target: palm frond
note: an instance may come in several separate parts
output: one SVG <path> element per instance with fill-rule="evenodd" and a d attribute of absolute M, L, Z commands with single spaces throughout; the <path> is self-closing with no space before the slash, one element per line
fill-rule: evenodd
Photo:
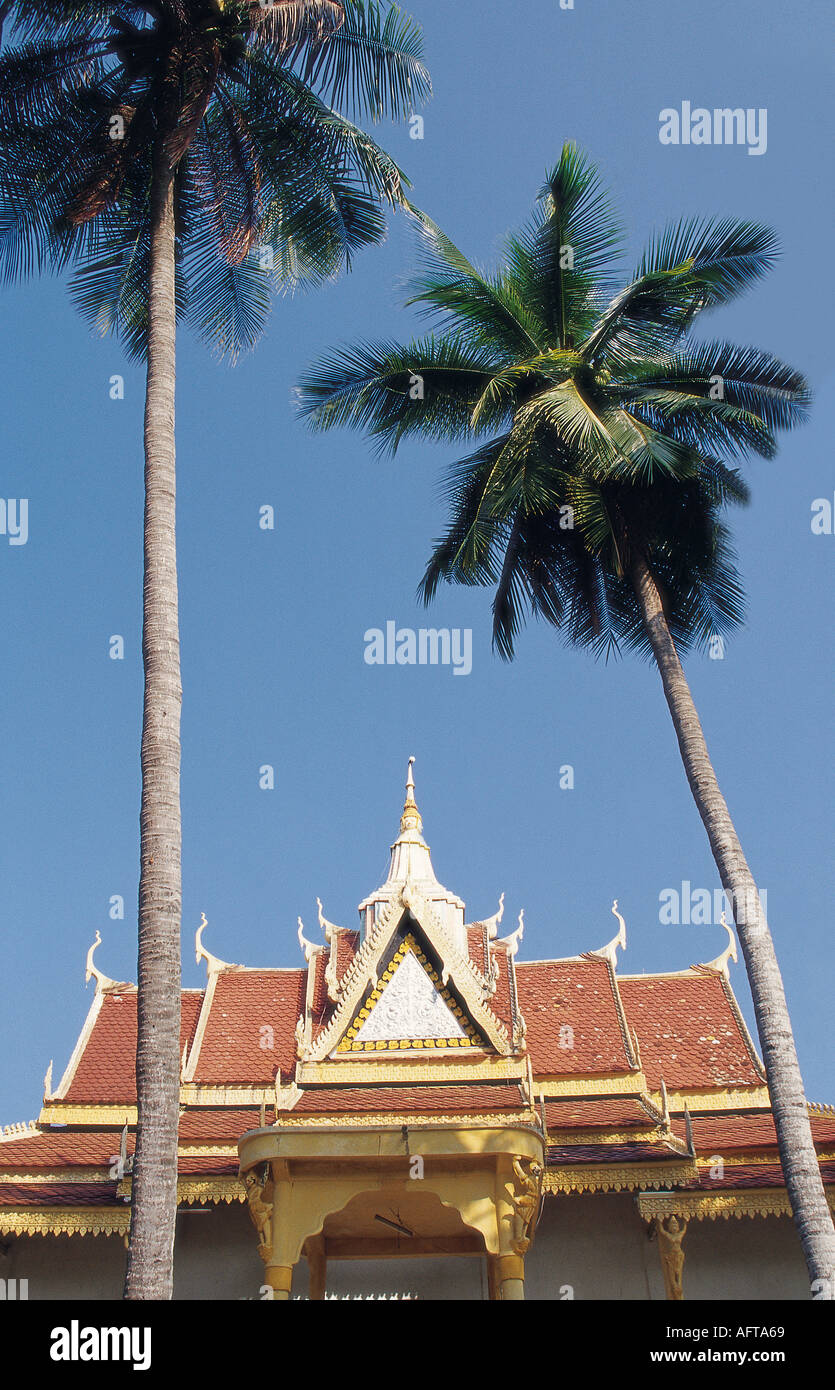
<path fill-rule="evenodd" d="M 520 353 L 527 357 L 547 350 L 551 345 L 545 325 L 502 279 L 481 273 L 430 218 L 411 204 L 409 208 L 420 234 L 419 248 L 424 269 L 412 282 L 408 304 L 428 305 L 428 314 L 440 317 L 454 331 L 465 330 L 474 335 L 481 345 L 501 352 L 512 362 Z"/>
<path fill-rule="evenodd" d="M 333 352 L 311 367 L 300 379 L 301 412 L 318 431 L 349 425 L 365 429 L 381 449 L 395 453 L 403 437 L 415 434 L 452 441 L 470 436 L 472 407 L 490 379 L 492 363 L 483 350 L 466 346 L 461 340 L 426 338 L 403 345 L 391 343 L 362 343 Z"/>
<path fill-rule="evenodd" d="M 337 30 L 306 45 L 300 67 L 303 78 L 333 106 L 342 107 L 346 102 L 356 115 L 370 116 L 373 120 L 406 118 L 432 95 L 431 80 L 425 63 L 421 28 L 395 4 L 384 11 L 378 0 L 344 0 L 345 20 Z"/>

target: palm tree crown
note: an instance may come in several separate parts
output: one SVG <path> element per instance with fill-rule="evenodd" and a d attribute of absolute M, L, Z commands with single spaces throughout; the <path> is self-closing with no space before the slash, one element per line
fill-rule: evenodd
<path fill-rule="evenodd" d="M 481 441 L 450 476 L 451 522 L 432 553 L 421 587 L 428 601 L 441 580 L 494 586 L 493 642 L 508 659 L 526 610 L 545 617 L 572 643 L 609 651 L 622 643 L 650 651 L 658 667 L 689 784 L 736 920 L 751 989 L 787 1188 L 814 1295 L 822 1287 L 835 1298 L 835 1235 L 817 1159 L 782 981 L 762 903 L 717 779 L 678 653 L 741 620 L 741 590 L 721 516 L 725 503 L 745 501 L 748 492 L 734 464 L 747 454 L 773 455 L 775 430 L 801 420 L 809 399 L 801 375 L 766 353 L 721 342 L 691 343 L 687 335 L 701 312 L 728 302 L 764 273 L 776 254 L 774 236 L 759 225 L 728 220 L 679 222 L 652 240 L 633 278 L 621 289 L 609 278 L 620 238 L 594 168 L 571 146 L 565 146 L 525 230 L 508 238 L 500 271 L 483 275 L 422 215 L 428 260 L 413 299 L 441 320 L 442 334 L 406 345 L 364 345 L 336 353 L 304 378 L 304 406 L 319 429 L 356 423 L 393 451 L 405 435 Z"/>
<path fill-rule="evenodd" d="M 734 463 L 745 454 L 773 455 L 775 428 L 791 426 L 803 416 L 808 394 L 801 375 L 766 353 L 721 342 L 690 343 L 686 336 L 701 312 L 730 301 L 766 271 L 776 254 L 774 235 L 756 224 L 728 220 L 678 222 L 653 239 L 625 289 L 615 279 L 621 237 L 594 167 L 572 146 L 566 144 L 526 227 L 506 240 L 501 266 L 494 274 L 479 272 L 431 221 L 419 213 L 425 264 L 411 299 L 441 323 L 439 333 L 407 344 L 364 344 L 334 353 L 302 379 L 304 407 L 318 429 L 357 424 L 392 453 L 406 436 L 478 441 L 476 450 L 453 466 L 449 478 L 451 522 L 432 553 L 421 587 L 427 601 L 441 580 L 495 586 L 493 642 L 509 658 L 526 609 L 553 623 L 570 642 L 609 652 L 622 644 L 650 649 L 632 578 L 633 559 L 641 553 L 662 589 L 669 627 L 680 648 L 701 643 L 741 621 L 741 592 L 720 511 L 726 503 L 746 501 L 748 491 Z"/>
<path fill-rule="evenodd" d="M 8 279 L 43 265 L 76 267 L 71 287 L 77 302 L 102 330 L 115 329 L 131 352 L 146 359 L 144 565 L 142 650 L 145 681 L 142 723 L 137 1004 L 137 1137 L 132 1177 L 131 1226 L 125 1289 L 128 1298 L 171 1298 L 177 1203 L 180 1076 L 181 896 L 180 731 L 181 702 L 176 537 L 175 393 L 177 317 L 185 315 L 220 352 L 232 355 L 253 344 L 264 325 L 273 284 L 283 287 L 329 277 L 360 247 L 383 237 L 381 201 L 402 202 L 404 178 L 391 159 L 328 102 L 347 103 L 373 117 L 402 114 L 430 90 L 417 27 L 395 7 L 384 16 L 376 0 L 217 0 L 15 0 L 0 7 L 0 27 L 12 14 L 15 45 L 0 56 L 0 271 Z"/>
<path fill-rule="evenodd" d="M 17 0 L 12 16 L 15 45 L 0 58 L 0 272 L 10 280 L 42 266 L 77 264 L 71 290 L 78 305 L 101 330 L 115 329 L 135 356 L 145 352 L 153 159 L 161 138 L 171 167 L 176 167 L 177 309 L 218 351 L 233 356 L 256 342 L 269 310 L 272 290 L 330 277 L 359 247 L 381 240 L 386 226 L 380 201 L 401 202 L 406 179 L 371 138 L 331 107 L 348 101 L 359 115 L 400 117 L 430 93 L 419 29 L 395 5 L 384 16 L 375 0 L 262 0 L 100 0 Z"/>

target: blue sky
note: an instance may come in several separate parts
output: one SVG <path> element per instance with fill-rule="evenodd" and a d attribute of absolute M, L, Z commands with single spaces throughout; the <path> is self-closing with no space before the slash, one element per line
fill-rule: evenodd
<path fill-rule="evenodd" d="M 191 944 L 202 910 L 210 920 L 205 945 L 222 958 L 252 965 L 299 965 L 296 915 L 315 936 L 317 893 L 330 919 L 353 927 L 357 902 L 382 880 L 399 818 L 406 757 L 415 753 L 418 798 L 438 877 L 467 900 L 471 920 L 492 913 L 504 889 L 509 928 L 525 907 L 524 958 L 568 955 L 600 946 L 615 933 L 610 904 L 617 895 L 630 932 L 623 972 L 679 969 L 716 956 L 726 941 L 719 926 L 661 925 L 658 895 L 683 883 L 713 889 L 719 882 L 684 776 L 657 674 L 633 658 L 605 665 L 563 648 L 547 629 L 529 626 L 509 667 L 490 653 L 488 591 L 443 590 L 428 616 L 414 599 L 430 542 L 444 524 L 438 486 L 452 450 L 409 441 L 394 463 L 377 461 L 358 435 L 312 436 L 295 417 L 290 391 L 303 366 L 332 345 L 360 336 L 408 336 L 419 323 L 402 305 L 413 244 L 401 216 L 384 247 L 361 255 L 352 274 L 315 295 L 277 302 L 265 341 L 233 370 L 218 363 L 183 334 L 178 385 L 179 534 L 183 684 L 184 981 L 201 984 Z M 811 423 L 783 440 L 777 460 L 750 464 L 753 505 L 731 516 L 749 601 L 747 626 L 728 645 L 722 662 L 694 656 L 686 666 L 721 783 L 768 908 L 810 1099 L 835 1101 L 831 1030 L 833 964 L 831 842 L 832 536 L 811 534 L 812 500 L 834 495 L 831 324 L 822 286 L 832 208 L 826 156 L 829 5 L 821 2 L 636 0 L 629 4 L 530 0 L 522 7 L 416 0 L 435 88 L 422 142 L 387 126 L 378 133 L 413 179 L 414 197 L 477 262 L 490 262 L 508 228 L 521 223 L 564 140 L 573 138 L 598 162 L 628 231 L 630 269 L 650 231 L 672 216 L 728 215 L 770 222 L 785 248 L 779 267 L 750 295 L 705 322 L 703 333 L 768 348 L 808 373 L 817 396 Z M 3 291 L 1 494 L 29 500 L 29 541 L 14 547 L 0 534 L 3 972 L 0 981 L 0 1123 L 35 1117 L 49 1058 L 60 1077 L 90 1001 L 83 980 L 85 951 L 100 929 L 99 967 L 114 978 L 135 979 L 141 672 L 142 374 L 76 317 L 58 280 Z M 449 667 L 367 666 L 363 634 L 386 623 L 473 629 L 473 672 L 459 679 Z M 662 146 L 658 112 L 683 104 L 768 109 L 768 151 L 754 158 L 742 146 Z M 731 980 L 753 1028 L 743 966 Z M 275 530 L 259 530 L 259 507 L 275 506 Z M 109 399 L 109 378 L 125 375 L 125 400 Z M 259 767 L 275 766 L 275 790 L 259 789 Z M 111 635 L 124 636 L 125 660 L 108 658 Z M 125 897 L 125 920 L 108 917 L 112 894 Z M 561 790 L 559 768 L 574 766 L 574 790 Z"/>

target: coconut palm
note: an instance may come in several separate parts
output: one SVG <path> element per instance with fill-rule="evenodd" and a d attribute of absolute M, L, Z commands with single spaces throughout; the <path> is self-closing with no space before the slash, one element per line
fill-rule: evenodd
<path fill-rule="evenodd" d="M 176 1210 L 180 1000 L 180 682 L 175 535 L 175 341 L 178 318 L 186 319 L 218 352 L 232 356 L 256 342 L 268 314 L 272 289 L 322 281 L 386 231 L 382 202 L 402 202 L 404 179 L 394 162 L 364 133 L 334 109 L 346 102 L 358 115 L 401 117 L 430 91 L 418 27 L 395 7 L 384 14 L 374 0 L 144 0 L 14 0 L 12 43 L 0 60 L 0 266 L 7 279 L 44 266 L 74 268 L 71 293 L 99 329 L 116 331 L 130 354 L 146 359 L 143 659 L 145 675 L 141 768 L 137 1085 L 138 1118 L 126 1298 L 170 1298 Z"/>
<path fill-rule="evenodd" d="M 527 612 L 547 620 L 571 644 L 610 654 L 625 645 L 651 654 L 658 667 L 691 790 L 734 912 L 747 968 L 788 1192 L 811 1279 L 833 1281 L 835 1236 L 818 1166 L 780 972 L 760 899 L 713 768 L 679 654 L 718 640 L 742 620 L 742 593 L 722 515 L 726 504 L 745 502 L 748 491 L 735 463 L 747 455 L 773 456 L 776 429 L 793 427 L 804 415 L 809 396 L 801 375 L 767 353 L 722 342 L 693 342 L 689 333 L 700 313 L 727 303 L 763 275 L 777 254 L 773 233 L 758 225 L 730 220 L 679 222 L 652 239 L 635 274 L 623 288 L 616 279 L 620 236 L 596 170 L 573 146 L 566 145 L 525 229 L 507 239 L 499 270 L 482 273 L 426 217 L 420 217 L 425 262 L 411 298 L 440 325 L 436 334 L 403 344 L 367 343 L 336 351 L 308 372 L 302 383 L 303 408 L 319 430 L 348 424 L 364 428 L 380 448 L 394 452 L 405 437 L 471 442 L 471 451 L 449 473 L 450 525 L 433 550 L 420 590 L 428 603 L 441 581 L 493 586 L 493 640 L 508 660 Z"/>

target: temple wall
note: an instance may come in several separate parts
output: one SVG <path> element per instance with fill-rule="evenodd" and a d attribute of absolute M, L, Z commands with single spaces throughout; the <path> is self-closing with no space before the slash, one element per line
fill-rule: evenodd
<path fill-rule="evenodd" d="M 650 1239 L 630 1193 L 549 1197 L 526 1266 L 527 1297 L 534 1299 L 623 1300 L 663 1300 L 664 1292 L 657 1243 Z M 684 1291 L 687 1299 L 802 1299 L 808 1296 L 805 1267 L 792 1224 L 786 1217 L 691 1222 L 685 1241 Z M 185 1300 L 258 1299 L 263 1269 L 255 1248 L 255 1235 L 244 1205 L 219 1206 L 207 1214 L 194 1211 L 179 1216 L 175 1263 L 175 1298 Z M 29 1279 L 29 1299 L 120 1299 L 126 1252 L 121 1237 L 36 1237 L 12 1239 L 5 1257 L 0 1255 L 0 1279 Z M 458 1257 L 443 1259 L 332 1262 L 328 1271 L 328 1292 L 345 1295 L 407 1293 L 424 1298 L 479 1300 L 486 1297 L 486 1272 L 482 1259 Z M 307 1265 L 301 1260 L 294 1283 L 294 1295 L 307 1296 Z"/>

